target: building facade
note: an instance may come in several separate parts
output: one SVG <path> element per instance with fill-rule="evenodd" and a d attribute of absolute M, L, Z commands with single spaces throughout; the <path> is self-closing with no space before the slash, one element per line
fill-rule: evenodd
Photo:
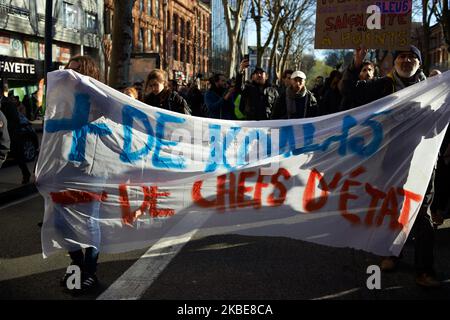
<path fill-rule="evenodd" d="M 142 81 L 150 70 L 154 68 L 160 68 L 166 71 L 169 79 L 177 79 L 180 83 L 192 81 L 198 73 L 205 74 L 209 72 L 210 47 L 211 11 L 208 3 L 200 0 L 138 0 L 134 2 L 133 13 L 133 40 L 130 82 Z M 111 47 L 112 24 L 114 12 L 113 0 L 105 0 L 105 32 L 104 43 L 105 47 Z M 144 69 L 145 72 L 138 73 Z"/>
<path fill-rule="evenodd" d="M 430 61 L 430 69 L 437 69 L 443 72 L 449 70 L 450 64 L 449 66 L 450 58 L 448 48 L 445 42 L 444 36 L 441 24 L 437 24 L 431 27 L 430 49 L 428 53 Z"/>
<path fill-rule="evenodd" d="M 100 65 L 102 64 L 100 51 L 101 47 L 101 36 L 103 32 L 102 25 L 98 23 L 103 20 L 103 1 L 85 0 L 53 0 L 53 34 L 52 57 L 55 68 L 68 62 L 71 56 L 78 54 L 88 54 L 98 60 Z M 30 1 L 26 0 L 0 0 L 0 56 L 12 61 L 20 58 L 36 64 L 35 81 L 43 77 L 43 63 L 45 51 L 44 43 L 45 23 L 45 0 Z M 1 79 L 8 81 L 10 86 L 14 84 L 15 80 L 20 80 L 20 75 L 15 79 L 14 74 L 8 74 L 9 79 Z M 33 81 L 28 77 L 29 82 Z"/>

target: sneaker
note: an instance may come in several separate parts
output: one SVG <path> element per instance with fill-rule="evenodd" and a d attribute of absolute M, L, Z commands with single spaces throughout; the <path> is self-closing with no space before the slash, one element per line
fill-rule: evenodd
<path fill-rule="evenodd" d="M 81 284 L 81 289 L 83 292 L 87 292 L 91 291 L 95 289 L 99 286 L 99 282 L 95 274 L 93 275 L 86 275 L 86 277 L 84 279 Z"/>
<path fill-rule="evenodd" d="M 416 277 L 416 284 L 422 287 L 429 288 L 435 288 L 440 287 L 441 283 L 437 280 L 431 275 L 426 273 L 423 273 Z"/>
<path fill-rule="evenodd" d="M 397 262 L 397 261 L 396 257 L 386 257 L 381 261 L 380 266 L 381 271 L 387 272 L 392 271 L 396 268 Z"/>

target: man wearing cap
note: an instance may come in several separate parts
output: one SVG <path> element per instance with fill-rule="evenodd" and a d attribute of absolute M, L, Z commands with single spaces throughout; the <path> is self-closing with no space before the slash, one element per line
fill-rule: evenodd
<path fill-rule="evenodd" d="M 347 69 L 344 74 L 341 85 L 341 90 L 344 94 L 351 92 L 358 106 L 365 104 L 386 96 L 414 84 L 426 79 L 426 77 L 420 69 L 422 62 L 421 52 L 415 46 L 410 45 L 408 50 L 396 51 L 392 52 L 394 65 L 391 72 L 384 77 L 368 80 L 358 81 L 358 77 L 362 64 L 363 60 L 367 53 L 367 49 L 363 48 L 358 48 L 355 52 L 353 63 Z M 429 213 L 429 208 L 433 199 L 434 193 L 434 182 L 435 172 L 434 169 L 430 180 L 419 212 L 414 223 L 411 234 L 414 235 L 415 255 L 416 283 L 423 287 L 437 287 L 441 284 L 435 279 L 433 249 L 434 251 L 434 230 L 432 220 Z M 385 257 L 381 262 L 380 266 L 382 271 L 391 271 L 396 268 L 398 257 Z"/>
<path fill-rule="evenodd" d="M 392 52 L 394 65 L 392 71 L 384 77 L 368 80 L 358 81 L 360 72 L 363 64 L 364 58 L 367 53 L 367 49 L 363 48 L 358 48 L 355 52 L 353 63 L 347 69 L 344 73 L 342 81 L 339 87 L 343 95 L 352 95 L 357 106 L 365 104 L 393 93 L 418 82 L 426 79 L 426 77 L 420 68 L 422 61 L 421 52 L 411 44 L 409 50 L 401 51 L 396 51 Z M 345 105 L 342 109 L 346 109 Z"/>
<path fill-rule="evenodd" d="M 274 108 L 272 115 L 272 119 L 294 119 L 312 117 L 317 115 L 317 102 L 313 94 L 305 87 L 306 76 L 304 72 L 300 71 L 294 71 L 291 76 L 289 85 L 284 93 L 280 97 Z"/>
<path fill-rule="evenodd" d="M 268 84 L 266 72 L 260 67 L 256 67 L 250 76 L 252 81 L 250 84 L 246 85 L 242 92 L 239 108 L 244 115 L 246 120 L 266 120 L 270 119 L 271 112 L 279 96 L 276 89 Z"/>

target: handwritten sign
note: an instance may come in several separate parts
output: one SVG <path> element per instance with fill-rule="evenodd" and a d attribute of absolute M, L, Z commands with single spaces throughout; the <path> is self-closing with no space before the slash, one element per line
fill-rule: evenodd
<path fill-rule="evenodd" d="M 392 49 L 403 49 L 407 48 L 410 42 L 410 36 L 412 4 L 411 0 L 374 1 L 366 0 L 317 0 L 316 22 L 315 49 L 349 49 L 356 48 L 363 45 L 367 48 Z"/>
<path fill-rule="evenodd" d="M 357 248 L 382 255 L 397 255 L 404 244 L 420 207 L 450 115 L 449 99 L 450 73 L 445 73 L 380 100 L 359 108 L 317 118 L 268 121 L 228 121 L 193 117 L 159 109 L 139 102 L 101 83 L 70 70 L 50 72 L 43 141 L 36 171 L 38 188 L 46 202 L 42 239 L 44 257 L 62 248 L 69 251 L 80 247 L 95 246 L 106 252 L 120 252 L 145 247 L 160 236 L 159 231 L 181 217 L 188 220 L 204 214 L 210 215 L 204 227 L 220 227 L 221 232 L 263 236 L 284 236 L 332 246 Z"/>

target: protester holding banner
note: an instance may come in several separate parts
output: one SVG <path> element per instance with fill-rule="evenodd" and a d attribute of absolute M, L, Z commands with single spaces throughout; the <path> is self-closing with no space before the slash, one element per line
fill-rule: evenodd
<path fill-rule="evenodd" d="M 97 202 L 88 205 L 91 216 L 85 217 L 87 225 L 89 225 L 89 233 L 88 237 L 95 246 L 86 247 L 84 254 L 82 249 L 76 244 L 67 245 L 72 248 L 69 252 L 71 259 L 71 265 L 75 265 L 79 267 L 81 271 L 81 287 L 78 291 L 86 292 L 98 287 L 98 280 L 96 275 L 98 258 L 100 249 L 100 229 L 98 223 L 99 212 L 101 203 Z M 99 81 L 100 72 L 97 63 L 90 57 L 77 55 L 70 59 L 65 69 L 71 69 L 81 74 L 89 76 Z M 63 206 L 56 205 L 56 210 L 62 210 L 58 213 L 60 219 L 56 222 L 60 232 L 65 236 L 71 235 L 74 231 L 70 219 L 65 212 Z M 65 287 L 67 280 L 72 273 L 66 273 L 62 279 L 60 284 Z M 58 197 L 56 194 L 52 197 Z"/>
<path fill-rule="evenodd" d="M 144 103 L 167 110 L 190 115 L 191 113 L 190 107 L 184 98 L 174 90 L 169 87 L 166 78 L 165 72 L 159 69 L 155 69 L 150 72 L 147 77 L 144 87 Z"/>
<path fill-rule="evenodd" d="M 394 69 L 387 76 L 375 79 L 369 80 L 358 81 L 359 75 L 361 71 L 363 60 L 368 50 L 364 48 L 358 48 L 355 52 L 353 63 L 349 66 L 345 72 L 342 84 L 343 91 L 349 93 L 351 92 L 357 105 L 362 105 L 386 96 L 426 79 L 426 77 L 421 70 L 422 57 L 419 49 L 410 44 L 409 50 L 393 52 Z M 433 198 L 434 192 L 434 170 L 421 207 L 413 226 L 412 233 L 415 237 L 415 264 L 417 276 L 416 283 L 421 286 L 428 287 L 437 287 L 441 284 L 435 279 L 433 250 L 434 244 L 434 231 L 431 219 L 429 215 L 429 208 Z M 395 269 L 398 258 L 394 256 L 383 259 L 381 263 L 381 269 L 384 271 L 390 271 Z"/>
<path fill-rule="evenodd" d="M 431 212 L 433 224 L 437 226 L 440 225 L 444 222 L 444 217 L 449 214 L 450 206 L 450 184 L 449 186 L 450 178 L 450 130 L 448 127 L 443 142 L 440 149 L 437 165 L 436 171 L 435 188 L 435 196 L 432 203 L 431 208 Z"/>

